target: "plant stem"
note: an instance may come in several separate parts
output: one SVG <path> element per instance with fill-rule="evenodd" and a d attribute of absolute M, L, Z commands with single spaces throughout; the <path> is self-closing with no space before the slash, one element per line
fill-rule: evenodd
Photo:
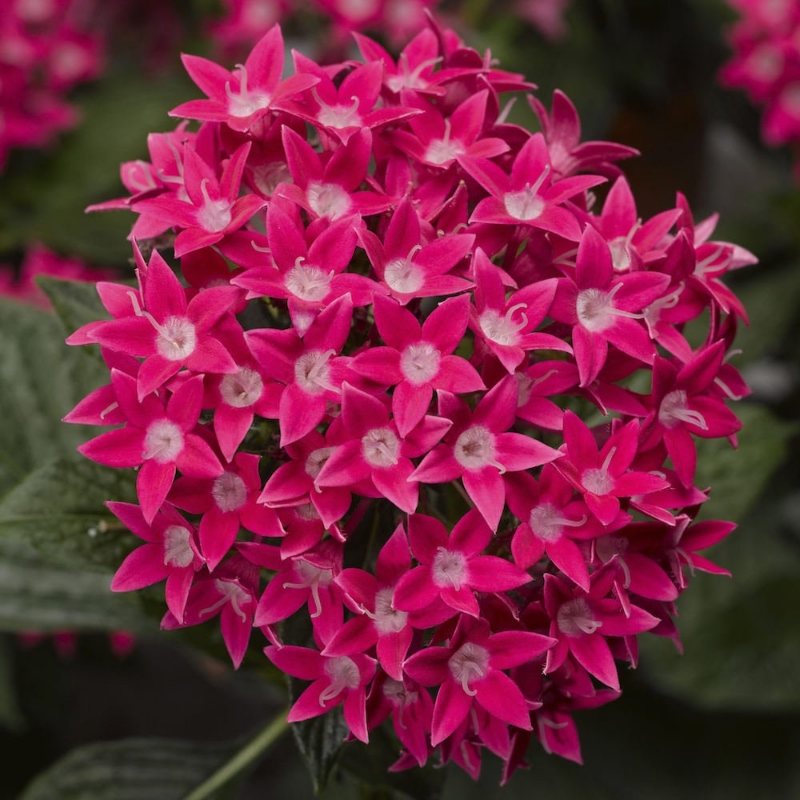
<path fill-rule="evenodd" d="M 231 780 L 256 760 L 289 727 L 286 719 L 288 711 L 283 710 L 258 734 L 226 763 L 199 786 L 194 789 L 184 800 L 204 800 Z"/>

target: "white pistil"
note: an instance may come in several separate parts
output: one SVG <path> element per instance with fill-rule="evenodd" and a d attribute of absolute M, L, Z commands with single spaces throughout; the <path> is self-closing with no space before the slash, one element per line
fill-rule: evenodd
<path fill-rule="evenodd" d="M 467 470 L 477 470 L 487 466 L 495 466 L 502 475 L 506 472 L 506 468 L 496 459 L 494 434 L 486 427 L 479 425 L 474 425 L 462 432 L 456 441 L 453 454 L 457 462 Z"/>
<path fill-rule="evenodd" d="M 602 626 L 602 622 L 596 619 L 587 601 L 583 598 L 576 598 L 563 603 L 557 613 L 556 621 L 560 631 L 570 637 L 575 637 L 584 634 L 593 634 Z"/>
<path fill-rule="evenodd" d="M 490 655 L 488 650 L 480 645 L 468 641 L 458 649 L 448 660 L 448 667 L 455 681 L 459 683 L 465 693 L 474 697 L 478 693 L 470 684 L 483 679 L 488 675 Z"/>
<path fill-rule="evenodd" d="M 352 690 L 358 688 L 360 681 L 360 672 L 355 662 L 347 656 L 340 656 L 327 659 L 323 669 L 330 680 L 330 685 L 320 693 L 319 704 L 324 707 L 326 702 L 335 698 L 344 690 Z"/>
<path fill-rule="evenodd" d="M 513 346 L 518 343 L 520 332 L 527 327 L 529 320 L 523 310 L 520 314 L 520 320 L 515 322 L 513 318 L 516 311 L 527 308 L 527 304 L 521 303 L 512 306 L 501 316 L 495 309 L 485 309 L 479 317 L 479 324 L 486 338 L 501 345 Z"/>
<path fill-rule="evenodd" d="M 708 426 L 702 414 L 698 411 L 688 408 L 688 401 L 687 392 L 680 390 L 674 390 L 666 395 L 660 405 L 658 413 L 659 422 L 668 429 L 673 429 L 681 422 L 695 425 L 704 431 L 708 431 Z"/>
<path fill-rule="evenodd" d="M 524 188 L 520 191 L 507 193 L 503 199 L 505 210 L 511 217 L 523 221 L 531 221 L 537 219 L 545 209 L 545 201 L 537 193 L 548 176 L 551 169 L 549 163 L 544 168 L 541 174 L 533 184 L 526 183 Z"/>

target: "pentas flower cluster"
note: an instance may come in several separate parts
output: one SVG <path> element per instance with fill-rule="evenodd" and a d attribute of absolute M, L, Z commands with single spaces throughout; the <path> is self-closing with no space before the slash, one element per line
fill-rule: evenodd
<path fill-rule="evenodd" d="M 728 38 L 734 54 L 730 61 L 721 69 L 720 78 L 724 85 L 744 89 L 755 105 L 763 107 L 762 134 L 764 141 L 771 146 L 790 144 L 796 148 L 800 140 L 800 5 L 794 0 L 728 0 L 729 4 L 742 16 L 730 31 Z M 796 166 L 796 177 L 800 174 Z"/>
<path fill-rule="evenodd" d="M 0 296 L 37 306 L 44 310 L 52 310 L 52 305 L 44 292 L 36 283 L 35 278 L 44 275 L 69 280 L 92 282 L 113 277 L 115 273 L 111 269 L 97 268 L 88 265 L 78 258 L 61 256 L 38 243 L 33 243 L 26 250 L 18 271 L 13 265 L 0 263 Z"/>
<path fill-rule="evenodd" d="M 380 30 L 397 42 L 405 41 L 425 24 L 425 11 L 439 5 L 439 0 L 360 0 L 356 3 L 349 0 L 222 0 L 223 17 L 209 25 L 209 33 L 225 51 L 236 52 L 243 46 L 251 47 L 276 23 L 303 15 L 316 16 L 326 29 L 326 36 L 342 42 L 354 31 Z"/>
<path fill-rule="evenodd" d="M 102 67 L 102 44 L 99 37 L 90 32 L 87 23 L 94 0 L 5 0 L 0 18 L 0 170 L 4 167 L 9 151 L 21 147 L 41 147 L 50 142 L 55 134 L 71 127 L 77 122 L 77 113 L 65 99 L 66 93 L 79 84 L 97 77 Z"/>
<path fill-rule="evenodd" d="M 742 305 L 721 280 L 727 272 L 755 261 L 749 252 L 714 238 L 715 217 L 696 223 L 684 198 L 662 213 L 643 220 L 617 163 L 635 152 L 619 144 L 581 140 L 579 115 L 559 91 L 549 109 L 529 97 L 543 129 L 535 134 L 506 121 L 505 95 L 533 87 L 463 44 L 453 32 L 432 26 L 415 36 L 397 60 L 372 40 L 356 35 L 363 60 L 323 68 L 294 52 L 294 75 L 285 78 L 282 32 L 274 26 L 234 71 L 194 56 L 183 59 L 202 96 L 176 107 L 172 114 L 201 124 L 149 137 L 150 160 L 125 163 L 121 174 L 131 196 L 100 207 L 127 207 L 138 215 L 132 238 L 174 242 L 177 276 L 157 250 L 146 260 L 135 244 L 137 285 L 97 284 L 110 318 L 83 326 L 68 341 L 101 346 L 111 378 L 69 413 L 67 421 L 111 427 L 79 449 L 99 464 L 137 470 L 138 505 L 111 502 L 108 507 L 141 542 L 118 569 L 111 588 L 127 592 L 164 581 L 168 630 L 218 619 L 233 665 L 241 664 L 255 627 L 267 638 L 266 658 L 307 686 L 290 709 L 290 722 L 317 717 L 341 705 L 352 737 L 367 742 L 370 730 L 390 719 L 403 750 L 395 769 L 424 764 L 434 753 L 476 775 L 484 747 L 506 761 L 505 778 L 521 765 L 531 737 L 550 752 L 581 760 L 572 712 L 605 704 L 619 695 L 618 662 L 636 666 L 638 634 L 648 631 L 677 640 L 674 602 L 695 570 L 726 574 L 698 552 L 729 534 L 732 523 L 694 520 L 709 491 L 695 485 L 697 438 L 734 438 L 740 422 L 725 404 L 749 391 L 729 359 Z M 682 329 L 704 319 L 705 335 L 690 344 Z M 286 638 L 302 619 L 310 632 L 306 641 Z"/>

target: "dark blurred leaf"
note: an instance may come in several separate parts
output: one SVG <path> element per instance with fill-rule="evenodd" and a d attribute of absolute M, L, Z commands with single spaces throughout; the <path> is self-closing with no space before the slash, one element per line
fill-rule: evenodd
<path fill-rule="evenodd" d="M 130 739 L 120 741 L 86 746 L 72 752 L 34 780 L 19 800 L 182 800 L 230 757 L 238 747 L 230 744 L 212 745 L 165 739 Z M 216 794 L 217 799 L 231 795 Z"/>
<path fill-rule="evenodd" d="M 648 672 L 655 677 L 662 688 L 692 699 L 703 706 L 742 709 L 800 710 L 800 628 L 797 624 L 797 607 L 794 601 L 800 591 L 800 576 L 769 581 L 751 591 L 739 593 L 725 608 L 711 608 L 706 612 L 701 631 L 695 629 L 686 637 L 688 653 L 682 658 L 671 649 L 649 648 Z"/>
<path fill-rule="evenodd" d="M 341 753 L 348 730 L 343 718 L 341 706 L 314 719 L 292 724 L 292 732 L 299 749 L 307 765 L 316 795 L 321 793 L 326 787 Z M 291 699 L 296 700 L 295 691 L 302 691 L 303 686 L 299 689 L 293 689 Z"/>
<path fill-rule="evenodd" d="M 90 430 L 84 426 L 66 425 L 60 419 L 90 391 L 107 380 L 107 370 L 95 360 L 64 344 L 64 329 L 56 316 L 0 298 L 0 410 L 3 414 L 0 429 L 0 497 L 35 468 L 54 456 L 72 452 L 77 445 L 89 438 Z"/>
<path fill-rule="evenodd" d="M 95 284 L 87 282 L 62 280 L 46 276 L 38 277 L 37 282 L 49 298 L 67 333 L 71 333 L 87 323 L 111 318 L 99 298 Z"/>
<path fill-rule="evenodd" d="M 735 451 L 726 439 L 697 440 L 698 449 L 696 485 L 702 488 L 711 487 L 711 499 L 704 507 L 705 516 L 721 517 L 735 521 L 741 520 L 756 500 L 774 472 L 786 457 L 789 437 L 797 428 L 778 419 L 767 409 L 753 404 L 739 404 L 733 409 L 744 425 L 738 435 L 739 447 Z"/>
<path fill-rule="evenodd" d="M 291 729 L 297 745 L 309 771 L 315 793 L 319 794 L 325 789 L 340 756 L 348 730 L 340 706 L 320 716 L 306 721 L 291 724 Z M 284 624 L 282 629 L 283 641 L 287 644 L 314 648 L 310 622 L 306 615 L 296 615 Z M 288 682 L 290 703 L 294 703 L 309 684 L 303 681 L 289 677 Z"/>
<path fill-rule="evenodd" d="M 437 800 L 441 797 L 445 776 L 444 771 L 435 769 L 431 763 L 424 768 L 415 768 L 393 773 L 389 772 L 389 767 L 399 758 L 401 746 L 392 736 L 385 725 L 371 731 L 369 744 L 351 743 L 345 748 L 340 761 L 341 770 L 348 773 L 357 784 L 364 787 L 366 791 L 397 799 L 402 798 L 409 800 Z"/>
<path fill-rule="evenodd" d="M 82 124 L 64 138 L 51 157 L 40 162 L 33 168 L 11 172 L 4 177 L 4 190 L 0 203 L 0 228 L 3 232 L 3 245 L 7 248 L 38 240 L 55 250 L 105 265 L 124 264 L 130 256 L 130 244 L 125 240 L 136 217 L 128 212 L 84 213 L 85 206 L 127 193 L 119 179 L 120 163 L 147 155 L 146 139 L 149 132 L 173 130 L 176 123 L 166 115 L 169 109 L 196 94 L 196 90 L 181 71 L 176 55 L 174 73 L 160 74 L 157 81 L 138 68 L 127 68 L 121 64 L 102 81 L 85 90 L 79 103 L 82 114 Z"/>
<path fill-rule="evenodd" d="M 110 593 L 109 587 L 111 575 L 91 572 L 56 569 L 41 559 L 35 551 L 24 545 L 0 540 L 0 631 L 19 632 L 31 631 L 52 632 L 65 630 L 86 631 L 111 631 L 115 630 L 154 631 L 155 625 L 141 610 L 134 596 Z"/>
<path fill-rule="evenodd" d="M 116 569 L 135 541 L 103 504 L 108 500 L 135 501 L 135 488 L 132 472 L 112 469 L 95 464 L 77 455 L 55 460 L 34 471 L 6 495 L 0 503 L 0 539 L 25 542 L 36 548 L 47 562 L 81 569 L 102 570 Z"/>

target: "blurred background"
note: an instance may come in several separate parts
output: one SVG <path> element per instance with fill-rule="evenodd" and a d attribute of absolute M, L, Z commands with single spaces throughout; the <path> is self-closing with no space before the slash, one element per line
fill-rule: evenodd
<path fill-rule="evenodd" d="M 179 51 L 203 54 L 232 66 L 266 27 L 279 18 L 288 43 L 319 59 L 339 59 L 354 52 L 346 30 L 358 26 L 395 48 L 421 23 L 423 3 L 364 4 L 193 0 L 122 0 L 112 3 L 5 0 L 0 16 L 0 390 L 0 798 L 183 798 L 284 708 L 285 694 L 247 664 L 235 674 L 217 653 L 221 644 L 164 632 L 129 599 L 108 593 L 108 576 L 83 559 L 97 533 L 89 514 L 52 496 L 53 475 L 81 477 L 72 450 L 86 435 L 58 421 L 103 375 L 93 360 L 62 345 L 68 332 L 33 279 L 40 274 L 94 281 L 110 275 L 131 277 L 128 213 L 83 214 L 85 206 L 122 195 L 120 162 L 147 157 L 147 133 L 173 129 L 167 110 L 198 93 L 180 66 Z M 529 768 L 498 789 L 500 764 L 487 754 L 479 783 L 456 769 L 418 771 L 401 777 L 401 789 L 407 797 L 479 798 L 800 798 L 800 424 L 800 184 L 791 146 L 768 147 L 762 139 L 764 110 L 739 89 L 722 86 L 720 71 L 732 59 L 731 33 L 740 9 L 773 3 L 707 0 L 472 0 L 439 4 L 434 10 L 476 50 L 490 49 L 504 69 L 525 73 L 546 106 L 558 86 L 580 110 L 584 139 L 606 139 L 634 146 L 642 155 L 623 164 L 644 219 L 673 206 L 678 189 L 686 194 L 698 220 L 719 211 L 718 237 L 752 250 L 761 262 L 736 273 L 731 284 L 749 312 L 751 326 L 738 332 L 736 362 L 754 391 L 736 410 L 744 422 L 738 454 L 724 442 L 702 442 L 698 485 L 714 487 L 704 516 L 738 521 L 739 529 L 709 555 L 735 577 L 697 576 L 679 604 L 683 655 L 667 640 L 643 637 L 640 669 L 622 675 L 623 697 L 609 706 L 576 715 L 585 763 L 581 767 L 531 747 Z M 226 793 L 202 796 L 249 798 L 313 797 L 312 783 L 291 734 L 286 734 Z M 388 798 L 384 769 L 395 757 L 377 746 L 350 745 L 323 798 Z M 34 546 L 54 519 L 87 533 L 61 560 L 46 559 Z M 76 326 L 91 318 L 89 295 L 78 292 L 61 314 Z M 511 111 L 514 121 L 536 126 L 524 100 Z M 111 497 L 114 487 L 94 486 L 98 499 Z"/>

